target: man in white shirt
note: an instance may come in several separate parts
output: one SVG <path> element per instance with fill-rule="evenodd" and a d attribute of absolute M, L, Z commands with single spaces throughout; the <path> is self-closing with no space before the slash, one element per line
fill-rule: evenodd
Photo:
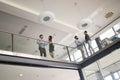
<path fill-rule="evenodd" d="M 39 44 L 40 56 L 43 56 L 43 54 L 45 58 L 46 56 L 46 51 L 45 47 L 47 44 L 48 43 L 43 40 L 43 35 L 41 33 L 39 36 L 40 39 L 38 40 L 37 41 L 38 46 Z"/>
<path fill-rule="evenodd" d="M 77 36 L 74 37 L 75 41 L 76 46 L 77 44 L 77 49 L 81 51 L 82 55 L 82 58 L 85 59 L 84 51 L 83 48 L 83 44 L 82 44 Z"/>

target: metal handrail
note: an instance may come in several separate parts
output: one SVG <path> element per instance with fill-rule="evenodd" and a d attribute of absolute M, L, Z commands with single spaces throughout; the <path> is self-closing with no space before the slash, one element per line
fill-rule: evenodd
<path fill-rule="evenodd" d="M 0 32 L 7 33 L 13 35 L 20 36 L 18 37 L 23 37 L 31 39 L 38 40 L 38 39 L 30 37 L 17 34 L 4 31 L 1 31 L 0 29 Z M 52 44 L 60 45 L 61 46 L 65 46 L 71 48 L 75 48 L 70 46 L 69 46 L 57 43 L 52 42 L 54 43 Z M 49 43 L 46 41 L 45 41 L 45 42 Z"/>

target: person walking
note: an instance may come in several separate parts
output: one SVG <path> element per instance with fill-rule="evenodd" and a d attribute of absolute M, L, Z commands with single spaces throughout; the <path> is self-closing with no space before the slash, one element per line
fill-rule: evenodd
<path fill-rule="evenodd" d="M 85 53 L 84 55 L 83 45 L 77 36 L 74 36 L 75 42 L 76 46 L 77 44 L 77 49 L 81 51 L 82 55 L 82 58 L 85 59 Z"/>

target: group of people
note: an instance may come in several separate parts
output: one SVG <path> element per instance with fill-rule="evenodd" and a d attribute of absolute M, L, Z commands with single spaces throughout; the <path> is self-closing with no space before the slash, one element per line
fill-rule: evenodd
<path fill-rule="evenodd" d="M 40 56 L 42 56 L 46 57 L 47 55 L 46 56 L 46 51 L 45 46 L 49 44 L 49 52 L 51 57 L 54 58 L 54 52 L 53 54 L 54 50 L 54 46 L 52 42 L 53 37 L 50 35 L 48 38 L 48 42 L 43 40 L 44 37 L 43 34 L 40 34 L 39 37 L 40 39 L 37 40 L 37 44 L 39 45 Z"/>
<path fill-rule="evenodd" d="M 85 55 L 83 47 L 83 43 L 79 40 L 78 36 L 74 36 L 75 42 L 76 46 L 77 44 L 77 49 L 81 51 L 82 55 L 82 58 L 85 59 L 86 58 Z M 84 31 L 85 39 L 85 43 L 89 44 L 88 45 L 88 48 L 90 52 L 90 53 L 94 53 L 94 50 L 91 45 L 91 41 L 90 37 L 87 33 L 87 31 Z"/>
<path fill-rule="evenodd" d="M 40 34 L 39 37 L 41 39 L 37 40 L 37 44 L 39 45 L 40 56 L 42 56 L 46 57 L 47 55 L 46 56 L 46 51 L 45 46 L 49 44 L 49 53 L 52 58 L 54 58 L 54 46 L 52 41 L 53 37 L 53 36 L 50 35 L 48 38 L 48 42 L 44 41 L 43 38 L 44 38 L 43 34 Z M 77 49 L 81 51 L 83 59 L 87 58 L 85 57 L 85 53 L 83 47 L 83 43 L 79 40 L 78 36 L 74 36 L 75 42 L 76 46 L 77 44 Z M 94 50 L 91 45 L 91 41 L 90 37 L 87 33 L 87 31 L 84 31 L 85 38 L 85 42 L 88 44 L 88 48 L 90 52 L 90 53 L 94 53 Z"/>

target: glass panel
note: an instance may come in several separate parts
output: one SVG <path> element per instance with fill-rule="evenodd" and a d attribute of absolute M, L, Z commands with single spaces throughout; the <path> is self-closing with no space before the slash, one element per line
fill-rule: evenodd
<path fill-rule="evenodd" d="M 49 47 L 50 43 L 49 42 L 45 42 L 44 40 L 45 44 L 45 48 L 44 53 L 46 50 L 46 57 L 48 58 L 42 58 L 45 57 L 44 54 L 41 56 L 40 51 L 42 49 L 40 49 L 38 44 L 37 43 L 38 40 L 26 37 L 15 35 L 13 35 L 13 51 L 14 53 L 8 51 L 12 51 L 12 35 L 4 32 L 0 32 L 0 52 L 4 53 L 5 55 L 5 53 L 10 55 L 10 54 L 18 56 L 27 57 L 37 58 L 42 59 L 40 58 L 45 59 L 47 59 L 61 61 L 67 62 L 70 61 L 68 54 L 68 50 L 66 46 L 54 43 L 53 42 L 54 48 L 54 50 L 52 54 L 50 52 L 49 53 L 50 49 Z M 73 55 L 74 54 L 70 55 L 73 62 L 75 60 Z M 52 56 L 53 54 L 54 58 L 52 58 Z M 43 52 L 43 49 L 42 50 Z"/>
<path fill-rule="evenodd" d="M 118 72 L 119 74 L 120 77 L 120 71 Z"/>
<path fill-rule="evenodd" d="M 37 44 L 38 40 L 33 39 L 25 37 L 18 36 L 14 35 L 14 52 L 18 52 L 22 54 L 16 54 L 22 56 L 26 57 L 24 56 L 29 57 L 27 56 L 32 55 L 40 57 L 40 58 L 43 57 L 47 57 L 47 59 L 57 59 L 59 62 L 59 60 L 62 61 L 66 61 L 67 56 L 68 58 L 68 54 L 66 46 L 64 46 L 57 44 L 53 43 L 54 47 L 54 51 L 52 52 L 48 52 L 50 51 L 49 48 L 49 43 L 44 41 L 45 43 L 45 49 L 43 49 L 39 48 L 39 45 Z M 41 51 L 45 52 L 46 51 L 46 56 L 45 55 L 45 54 L 42 54 L 41 56 L 40 52 Z M 55 58 L 52 58 L 52 54 L 54 57 Z M 28 54 L 29 55 L 24 55 L 24 54 Z M 67 60 L 70 61 L 69 58 Z"/>
<path fill-rule="evenodd" d="M 85 77 L 88 79 L 86 80 L 102 80 L 102 76 L 99 70 L 97 63 L 95 62 L 96 63 L 92 63 L 92 64 L 88 66 L 83 69 Z"/>
<path fill-rule="evenodd" d="M 80 50 L 78 50 L 74 53 L 75 59 L 76 60 L 80 58 L 82 58 L 82 52 L 81 54 Z"/>
<path fill-rule="evenodd" d="M 116 24 L 113 28 L 114 28 L 116 32 L 120 29 L 120 23 Z"/>
<path fill-rule="evenodd" d="M 36 43 L 37 41 L 36 40 L 24 37 L 14 35 L 14 52 L 18 52 L 22 54 L 22 53 L 32 55 L 41 55 L 39 54 L 38 45 Z M 19 55 L 20 55 L 20 54 L 19 53 Z"/>
<path fill-rule="evenodd" d="M 104 47 L 108 45 L 113 42 L 114 39 L 113 39 L 115 35 L 115 33 L 112 28 L 108 30 L 107 31 L 100 35 L 101 42 L 101 46 Z"/>
<path fill-rule="evenodd" d="M 11 34 L 6 33 L 2 32 L 0 32 L 0 48 L 1 50 L 12 51 L 12 41 Z"/>
<path fill-rule="evenodd" d="M 120 23 L 117 24 L 113 27 L 117 34 L 117 38 L 118 36 L 120 39 Z"/>
<path fill-rule="evenodd" d="M 69 48 L 70 55 L 73 55 L 73 58 L 74 60 L 73 60 L 74 62 L 79 62 L 83 60 L 83 56 L 85 58 L 87 57 L 86 52 L 84 46 L 79 47 L 79 49 L 78 48 Z M 81 51 L 83 51 L 81 52 Z M 82 52 L 84 52 L 82 53 Z"/>
<path fill-rule="evenodd" d="M 71 62 L 76 62 L 74 53 L 78 50 L 76 48 L 68 47 L 69 52 L 71 60 L 73 61 Z M 69 58 L 67 55 L 67 60 Z"/>
<path fill-rule="evenodd" d="M 107 75 L 109 76 L 105 77 L 105 80 L 113 80 L 111 76 L 112 75 Z"/>
<path fill-rule="evenodd" d="M 95 52 L 97 52 L 99 49 L 95 40 L 92 40 L 91 46 L 92 46 Z"/>
<path fill-rule="evenodd" d="M 102 70 L 103 74 L 103 76 L 108 76 L 106 75 L 112 74 L 117 71 L 119 71 L 120 69 L 120 53 L 119 55 L 120 51 L 120 48 L 114 51 L 110 54 L 99 60 Z M 114 75 L 115 78 L 118 78 L 118 74 L 117 76 L 116 73 Z"/>
<path fill-rule="evenodd" d="M 100 35 L 100 39 L 103 40 L 106 38 L 110 38 L 109 39 L 113 36 L 115 35 L 115 34 L 112 28 L 108 30 L 107 31 Z"/>
<path fill-rule="evenodd" d="M 67 47 L 66 46 L 58 45 L 59 44 L 54 44 L 54 52 L 55 58 L 53 59 L 57 59 L 63 61 L 67 61 L 65 60 L 70 61 L 69 56 L 68 58 L 68 54 Z M 49 52 L 48 53 L 49 55 Z"/>
<path fill-rule="evenodd" d="M 119 79 L 119 76 L 117 72 L 113 74 L 115 79 Z"/>

